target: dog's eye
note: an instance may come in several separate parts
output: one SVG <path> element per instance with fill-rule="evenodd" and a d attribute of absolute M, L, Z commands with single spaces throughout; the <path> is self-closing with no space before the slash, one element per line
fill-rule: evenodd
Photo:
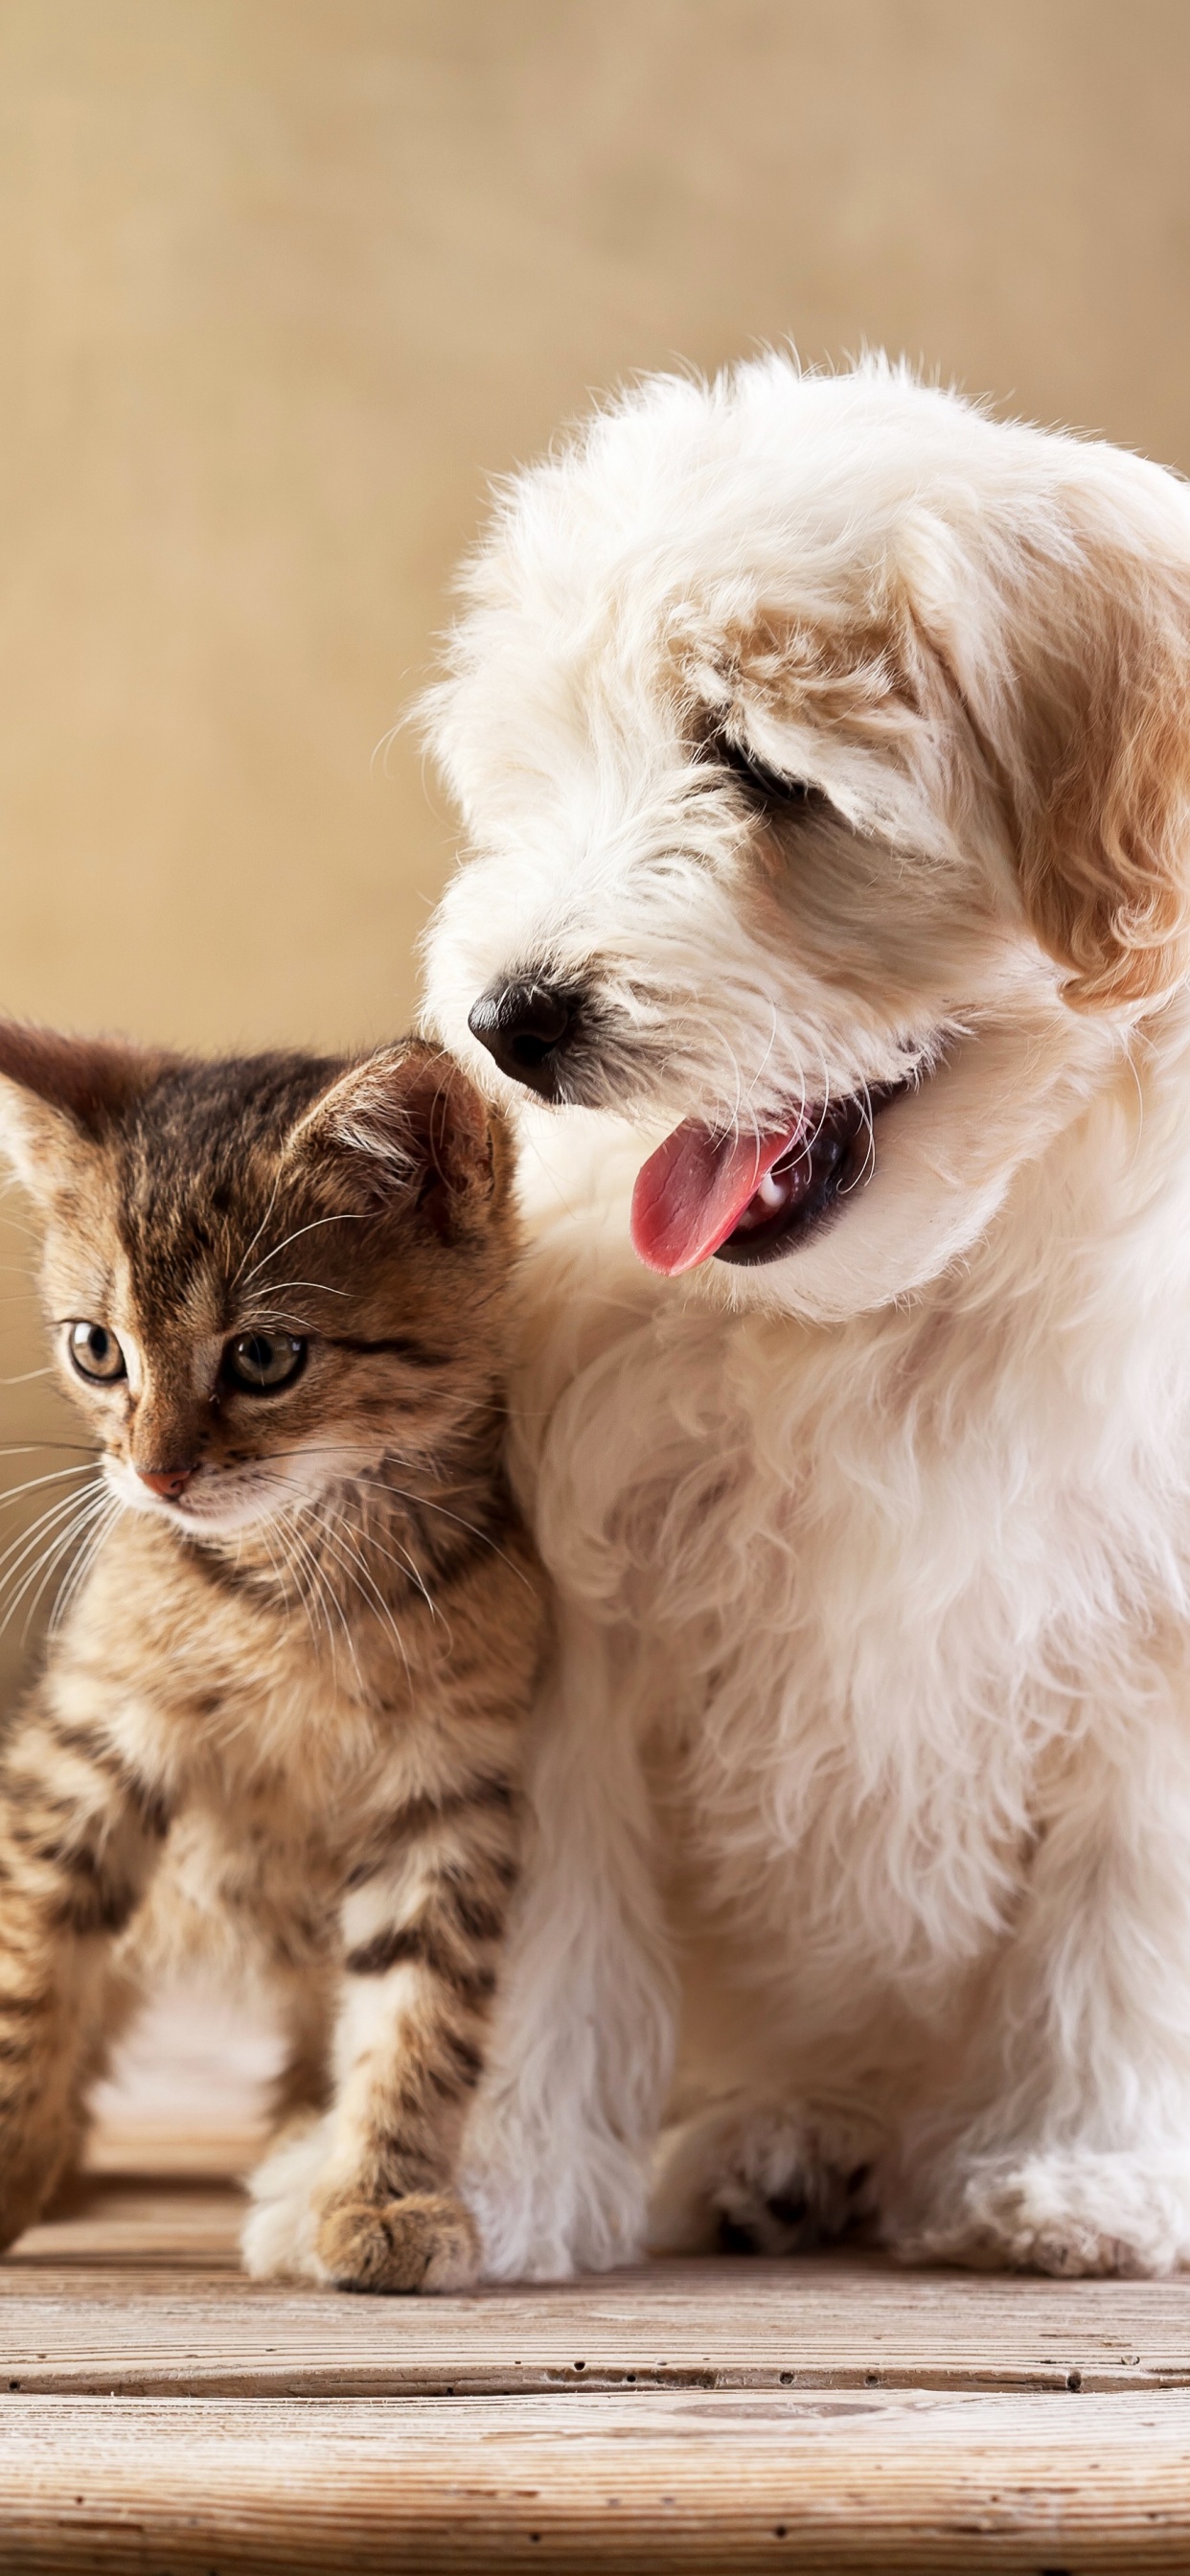
<path fill-rule="evenodd" d="M 788 807 L 807 803 L 813 792 L 805 781 L 789 777 L 767 767 L 745 744 L 724 733 L 716 738 L 712 747 L 714 756 L 749 788 L 760 802 L 773 807 Z"/>

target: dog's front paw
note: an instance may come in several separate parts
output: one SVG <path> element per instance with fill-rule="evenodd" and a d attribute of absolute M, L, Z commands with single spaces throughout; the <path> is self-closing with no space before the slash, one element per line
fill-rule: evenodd
<path fill-rule="evenodd" d="M 1019 2159 L 979 2158 L 951 2178 L 922 2222 L 888 2229 L 890 2247 L 904 2261 L 943 2261 L 977 2269 L 1029 2270 L 1061 2278 L 1111 2276 L 1140 2278 L 1165 2275 L 1190 2260 L 1190 2159 L 1072 2150 L 1036 2153 Z"/>
<path fill-rule="evenodd" d="M 479 2233 L 466 2207 L 452 2191 L 415 2194 L 378 2203 L 344 2194 L 327 2202 L 316 2221 L 313 2250 L 321 2275 L 335 2287 L 348 2291 L 385 2294 L 452 2291 L 469 2287 L 479 2275 L 480 2257 Z"/>
<path fill-rule="evenodd" d="M 649 2229 L 650 2245 L 655 2252 L 740 2251 L 777 2256 L 809 2251 L 842 2235 L 870 2212 L 873 2168 L 882 2144 L 870 2122 L 793 2104 L 731 2103 L 714 2106 L 664 2135 L 658 2154 Z"/>
<path fill-rule="evenodd" d="M 459 2187 L 478 2225 L 486 2280 L 558 2282 L 584 2271 L 599 2272 L 639 2261 L 644 2248 L 645 2188 L 640 2158 L 620 2137 L 613 2137 L 587 2101 L 559 2099 L 545 2116 L 523 2121 L 516 2101 L 508 2094 L 489 2103 L 482 2097 L 465 2136 Z"/>

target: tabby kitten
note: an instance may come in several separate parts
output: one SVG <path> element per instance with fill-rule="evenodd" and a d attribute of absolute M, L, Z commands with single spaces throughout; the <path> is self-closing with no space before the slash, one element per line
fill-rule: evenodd
<path fill-rule="evenodd" d="M 149 1962 L 216 1925 L 240 1969 L 257 1964 L 278 1995 L 289 2038 L 276 2135 L 245 2237 L 249 2268 L 384 2292 L 453 2287 L 475 2277 L 478 2238 L 453 2182 L 466 2107 L 480 2072 L 517 1854 L 523 1724 L 543 1646 L 542 1581 L 504 1481 L 502 1381 L 506 1294 L 515 1247 L 506 1134 L 449 1058 L 414 1041 L 344 1064 L 292 1054 L 206 1064 L 0 1025 L 0 1139 L 44 1221 L 43 1295 L 62 1374 L 98 1445 L 83 1561 L 38 1684 L 8 1736 L 0 1766 L 0 2243 L 34 2219 L 79 2140 L 88 2086 Z"/>

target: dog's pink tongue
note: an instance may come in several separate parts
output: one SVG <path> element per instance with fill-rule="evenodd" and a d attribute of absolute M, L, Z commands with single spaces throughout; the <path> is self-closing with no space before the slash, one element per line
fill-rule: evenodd
<path fill-rule="evenodd" d="M 801 1126 L 763 1137 L 719 1135 L 693 1120 L 678 1127 L 646 1162 L 637 1176 L 632 1200 L 631 1237 L 639 1259 L 663 1275 L 677 1276 L 708 1258 L 725 1242 L 773 1165 L 797 1141 Z"/>

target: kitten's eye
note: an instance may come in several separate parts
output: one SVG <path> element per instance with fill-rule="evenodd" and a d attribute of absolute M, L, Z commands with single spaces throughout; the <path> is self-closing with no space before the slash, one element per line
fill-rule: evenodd
<path fill-rule="evenodd" d="M 804 781 L 786 776 L 767 767 L 746 746 L 726 735 L 715 738 L 714 755 L 767 805 L 777 807 L 806 803 L 814 793 Z"/>
<path fill-rule="evenodd" d="M 239 1337 L 228 1344 L 224 1356 L 224 1374 L 231 1384 L 244 1391 L 272 1392 L 292 1382 L 301 1370 L 308 1353 L 305 1340 L 286 1334 L 258 1333 Z"/>
<path fill-rule="evenodd" d="M 119 1342 L 107 1328 L 97 1322 L 79 1321 L 69 1326 L 67 1347 L 75 1369 L 86 1379 L 109 1384 L 126 1377 L 125 1361 Z"/>

